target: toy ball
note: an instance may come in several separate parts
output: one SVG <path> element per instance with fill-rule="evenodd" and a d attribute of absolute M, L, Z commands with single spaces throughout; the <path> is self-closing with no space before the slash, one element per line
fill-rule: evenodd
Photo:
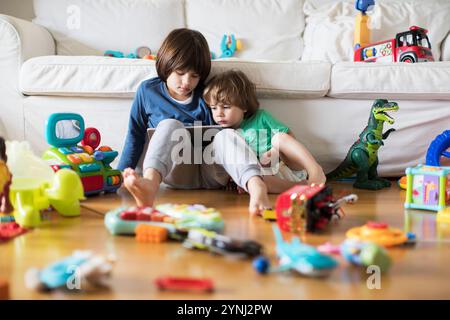
<path fill-rule="evenodd" d="M 265 274 L 268 273 L 270 267 L 270 263 L 268 259 L 267 258 L 263 256 L 260 256 L 254 259 L 252 264 L 254 268 L 257 272 L 261 274 Z"/>
<path fill-rule="evenodd" d="M 406 190 L 407 188 L 407 178 L 406 176 L 402 176 L 398 181 L 398 184 L 400 188 Z"/>

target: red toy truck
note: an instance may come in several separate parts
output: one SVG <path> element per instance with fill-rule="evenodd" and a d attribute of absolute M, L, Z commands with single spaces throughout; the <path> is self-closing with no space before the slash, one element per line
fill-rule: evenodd
<path fill-rule="evenodd" d="M 431 50 L 431 46 L 427 34 L 428 30 L 415 26 L 411 26 L 408 31 L 396 34 L 396 38 L 357 48 L 354 53 L 354 61 L 371 62 L 375 62 L 379 61 L 384 62 L 403 62 L 410 63 L 434 61 Z"/>

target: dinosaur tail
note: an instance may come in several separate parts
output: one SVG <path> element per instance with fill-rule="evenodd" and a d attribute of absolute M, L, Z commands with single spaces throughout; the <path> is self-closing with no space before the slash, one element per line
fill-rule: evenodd
<path fill-rule="evenodd" d="M 327 181 L 328 180 L 334 180 L 343 178 L 347 178 L 355 174 L 357 168 L 353 165 L 349 164 L 345 161 L 343 161 L 337 168 L 330 172 L 326 174 Z"/>

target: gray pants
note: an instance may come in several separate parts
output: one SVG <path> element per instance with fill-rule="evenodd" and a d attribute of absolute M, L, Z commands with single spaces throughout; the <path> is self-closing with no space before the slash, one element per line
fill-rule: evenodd
<path fill-rule="evenodd" d="M 157 170 L 161 175 L 163 182 L 170 187 L 180 189 L 217 189 L 227 184 L 230 176 L 241 188 L 247 190 L 247 181 L 254 176 L 262 176 L 261 169 L 255 154 L 247 145 L 244 139 L 231 129 L 223 129 L 216 134 L 212 143 L 204 149 L 200 146 L 193 146 L 189 132 L 185 129 L 184 124 L 177 120 L 167 118 L 159 123 L 148 145 L 143 164 L 143 170 L 150 168 Z"/>

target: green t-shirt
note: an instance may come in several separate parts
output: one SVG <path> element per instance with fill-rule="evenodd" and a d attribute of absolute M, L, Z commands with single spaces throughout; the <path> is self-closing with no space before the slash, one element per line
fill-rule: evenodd
<path fill-rule="evenodd" d="M 288 133 L 289 128 L 271 115 L 269 112 L 259 109 L 254 115 L 249 118 L 243 120 L 239 129 L 238 132 L 245 140 L 248 145 L 255 151 L 258 156 L 272 148 L 271 142 L 273 135 L 279 132 Z"/>

